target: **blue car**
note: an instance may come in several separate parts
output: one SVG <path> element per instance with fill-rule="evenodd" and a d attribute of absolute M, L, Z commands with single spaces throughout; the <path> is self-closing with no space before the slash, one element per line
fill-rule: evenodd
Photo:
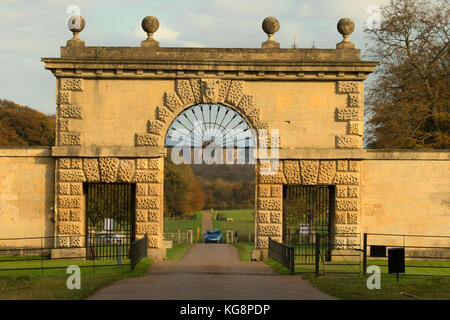
<path fill-rule="evenodd" d="M 205 236 L 204 234 L 204 241 L 205 243 L 209 243 L 213 242 L 218 243 L 222 242 L 223 237 L 223 233 L 221 233 L 219 229 L 209 229 L 206 232 Z"/>

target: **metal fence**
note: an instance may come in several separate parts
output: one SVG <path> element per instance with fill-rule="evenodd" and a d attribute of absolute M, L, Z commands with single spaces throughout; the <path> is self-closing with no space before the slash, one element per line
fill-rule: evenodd
<path fill-rule="evenodd" d="M 131 244 L 129 252 L 130 260 L 131 271 L 133 271 L 135 267 L 142 259 L 142 258 L 147 257 L 148 239 L 148 237 L 146 233 L 143 238 L 137 240 Z"/>
<path fill-rule="evenodd" d="M 294 248 L 283 244 L 273 240 L 269 236 L 268 253 L 268 257 L 275 260 L 284 266 L 289 269 L 291 274 L 294 274 L 295 270 L 294 259 Z"/>
<path fill-rule="evenodd" d="M 388 272 L 388 254 L 390 249 L 399 248 L 404 248 L 405 268 L 405 275 L 418 276 L 450 276 L 450 236 L 413 235 L 399 234 L 388 234 L 366 233 L 363 236 L 362 252 L 363 252 L 362 267 L 363 273 L 366 275 L 367 265 L 377 265 L 383 274 Z"/>
<path fill-rule="evenodd" d="M 76 259 L 80 268 L 94 268 L 94 273 L 96 268 L 131 265 L 131 271 L 137 263 L 142 259 L 147 243 L 147 237 L 130 244 L 129 237 L 97 237 L 90 235 L 77 235 L 75 236 L 32 237 L 22 238 L 6 238 L 0 239 L 0 274 L 5 271 L 34 270 L 59 269 L 64 269 Z M 70 244 L 68 247 L 57 247 L 62 243 Z"/>

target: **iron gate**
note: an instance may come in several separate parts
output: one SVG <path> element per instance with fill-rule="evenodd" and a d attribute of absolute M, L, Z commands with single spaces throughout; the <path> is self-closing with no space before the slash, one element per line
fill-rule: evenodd
<path fill-rule="evenodd" d="M 307 261 L 316 261 L 316 242 L 317 234 L 322 235 L 319 241 L 320 251 L 324 260 L 331 260 L 331 228 L 330 217 L 334 209 L 334 186 L 308 186 L 298 185 L 296 186 L 284 186 L 283 195 L 283 208 L 284 212 L 283 217 L 283 243 L 294 247 L 294 255 L 296 260 Z"/>
<path fill-rule="evenodd" d="M 87 258 L 97 260 L 115 260 L 120 258 L 129 259 L 129 254 L 130 245 L 135 239 L 135 186 L 132 184 L 125 184 L 115 183 L 111 184 L 103 183 L 96 183 L 92 184 L 85 184 L 86 199 L 87 253 Z"/>

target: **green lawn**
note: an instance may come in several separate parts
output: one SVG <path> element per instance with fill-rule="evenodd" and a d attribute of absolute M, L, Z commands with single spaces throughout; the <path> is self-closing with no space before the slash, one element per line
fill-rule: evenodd
<path fill-rule="evenodd" d="M 194 242 L 198 237 L 198 241 L 201 242 L 202 240 L 201 231 L 203 212 L 193 212 L 197 216 L 196 220 L 175 220 L 165 219 L 164 224 L 164 233 L 177 233 L 179 229 L 181 233 L 186 233 L 187 229 L 192 229 L 194 233 Z M 178 240 L 176 234 L 173 239 L 167 238 L 167 240 L 172 240 L 175 242 Z"/>
<path fill-rule="evenodd" d="M 242 261 L 251 261 L 251 253 L 254 247 L 254 244 L 252 243 L 248 243 L 242 242 L 240 243 L 234 243 L 233 246 L 237 248 L 238 252 L 239 260 Z"/>
<path fill-rule="evenodd" d="M 214 211 L 212 218 L 214 227 L 219 229 L 225 234 L 227 229 L 232 230 L 236 232 L 254 232 L 254 209 L 239 209 L 237 210 L 220 210 Z M 234 221 L 224 221 L 216 220 L 218 213 L 227 218 L 232 218 Z"/>
<path fill-rule="evenodd" d="M 100 265 L 113 264 L 117 261 L 67 260 L 49 260 L 43 261 L 46 267 L 64 267 L 59 269 L 32 270 L 0 271 L 0 299 L 23 299 L 27 300 L 32 299 L 46 300 L 53 299 L 74 300 L 85 299 L 101 288 L 121 279 L 132 277 L 138 277 L 147 274 L 149 268 L 153 263 L 152 259 L 144 258 L 136 267 L 133 272 L 130 272 L 130 266 L 107 266 L 101 267 Z M 70 265 L 77 265 L 81 267 L 81 290 L 69 290 L 66 285 L 66 281 L 69 276 L 66 272 L 66 267 Z M 2 262 L 0 267 L 4 269 L 9 268 L 32 267 L 40 267 L 42 261 L 14 261 L 18 258 L 11 258 L 11 262 Z M 95 262 L 96 268 L 82 266 L 90 266 Z M 122 261 L 127 264 L 130 261 Z"/>
<path fill-rule="evenodd" d="M 173 247 L 170 249 L 166 249 L 166 260 L 171 261 L 177 261 L 181 260 L 193 244 L 173 244 Z"/>
<path fill-rule="evenodd" d="M 428 276 L 422 276 L 400 275 L 398 283 L 395 275 L 384 274 L 382 269 L 381 282 L 381 289 L 369 290 L 366 285 L 367 277 L 359 275 L 340 275 L 331 273 L 333 266 L 328 266 L 330 274 L 317 277 L 312 274 L 301 274 L 304 278 L 310 281 L 310 283 L 321 291 L 338 298 L 343 299 L 374 300 L 399 300 L 422 299 L 450 299 L 450 277 Z M 277 272 L 283 274 L 289 274 L 289 270 L 274 260 L 270 259 L 264 261 Z M 301 271 L 303 267 L 296 266 L 296 272 Z M 334 266 L 335 269 L 339 271 L 338 266 Z M 369 265 L 376 261 L 370 261 Z M 401 294 L 402 292 L 408 295 Z"/>

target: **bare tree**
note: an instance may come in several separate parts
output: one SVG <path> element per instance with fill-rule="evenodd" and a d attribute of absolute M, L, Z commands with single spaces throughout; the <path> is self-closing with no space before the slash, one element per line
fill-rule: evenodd
<path fill-rule="evenodd" d="M 369 135 L 367 141 L 369 147 L 380 148 L 450 148 L 450 138 L 449 134 L 450 120 L 449 108 L 450 96 L 449 62 L 450 8 L 447 0 L 437 0 L 432 2 L 427 0 L 414 1 L 410 0 L 391 0 L 390 4 L 381 8 L 381 20 L 378 28 L 365 27 L 365 32 L 369 37 L 371 46 L 368 51 L 370 58 L 380 61 L 366 98 L 369 118 L 367 122 Z"/>

